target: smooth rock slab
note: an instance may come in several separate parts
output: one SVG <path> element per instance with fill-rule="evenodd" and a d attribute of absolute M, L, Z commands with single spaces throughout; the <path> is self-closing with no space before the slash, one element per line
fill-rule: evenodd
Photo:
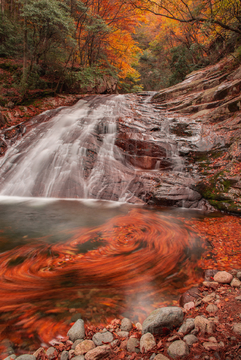
<path fill-rule="evenodd" d="M 175 358 L 180 357 L 184 357 L 188 355 L 189 353 L 189 349 L 187 344 L 182 340 L 180 340 L 173 342 L 168 348 L 167 353 L 168 351 L 168 355 L 175 359 Z"/>
<path fill-rule="evenodd" d="M 102 345 L 104 346 L 99 346 L 91 350 L 85 354 L 85 360 L 96 360 L 103 359 L 109 356 L 111 349 L 109 345 Z"/>
<path fill-rule="evenodd" d="M 130 319 L 126 318 L 123 318 L 121 322 L 121 327 L 120 327 L 122 331 L 129 331 L 127 332 L 131 331 L 132 327 L 132 321 L 131 323 Z"/>
<path fill-rule="evenodd" d="M 181 308 L 177 307 L 165 307 L 163 308 L 157 309 L 152 312 L 144 321 L 142 325 L 142 333 L 144 334 L 149 332 L 153 334 L 160 334 L 164 333 L 168 330 L 172 330 L 172 329 L 181 325 L 183 320 L 184 314 Z"/>
<path fill-rule="evenodd" d="M 114 338 L 112 333 L 108 331 L 104 332 L 97 332 L 97 333 L 93 335 L 92 339 L 95 344 L 95 345 L 100 346 L 106 343 L 108 343 L 112 342 Z"/>
<path fill-rule="evenodd" d="M 214 276 L 214 281 L 221 283 L 228 284 L 232 281 L 233 277 L 231 274 L 225 271 L 221 271 L 217 272 Z"/>
<path fill-rule="evenodd" d="M 141 337 L 140 342 L 140 349 L 142 353 L 148 352 L 150 350 L 156 345 L 156 342 L 154 336 L 150 333 L 146 333 Z"/>
<path fill-rule="evenodd" d="M 190 333 L 190 331 L 194 329 L 195 325 L 194 323 L 194 319 L 190 318 L 188 318 L 181 326 L 178 331 L 179 333 L 183 333 L 185 335 L 189 333 Z"/>
<path fill-rule="evenodd" d="M 235 323 L 233 326 L 233 330 L 236 334 L 241 335 L 241 323 Z"/>
<path fill-rule="evenodd" d="M 69 335 L 70 340 L 74 342 L 78 339 L 83 339 L 85 336 L 84 321 L 82 319 L 78 319 L 75 323 L 70 329 L 67 334 L 68 337 Z"/>
<path fill-rule="evenodd" d="M 187 343 L 188 346 L 192 346 L 194 343 L 198 342 L 198 339 L 195 335 L 189 334 L 187 335 L 182 339 Z"/>
<path fill-rule="evenodd" d="M 75 347 L 75 355 L 83 355 L 94 348 L 95 348 L 95 345 L 93 341 L 91 340 L 84 340 Z"/>

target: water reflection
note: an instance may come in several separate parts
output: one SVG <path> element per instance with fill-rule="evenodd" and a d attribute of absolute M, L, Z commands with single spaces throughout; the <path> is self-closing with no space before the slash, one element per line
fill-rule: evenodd
<path fill-rule="evenodd" d="M 1 230 L 0 279 L 1 340 L 8 339 L 29 349 L 33 349 L 41 343 L 47 343 L 56 336 L 66 334 L 74 315 L 80 314 L 84 320 L 94 323 L 105 323 L 116 316 L 123 314 L 134 321 L 143 320 L 152 309 L 168 304 L 176 304 L 179 293 L 198 281 L 197 262 L 201 255 L 203 242 L 190 227 L 178 218 L 180 214 L 155 209 L 151 210 L 106 202 L 89 202 L 33 200 L 25 200 L 12 203 L 6 201 L 0 205 L 1 216 L 0 221 Z M 186 213 L 187 218 L 192 214 Z"/>

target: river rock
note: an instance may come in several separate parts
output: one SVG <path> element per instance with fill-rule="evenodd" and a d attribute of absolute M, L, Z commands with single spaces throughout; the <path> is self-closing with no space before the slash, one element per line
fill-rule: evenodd
<path fill-rule="evenodd" d="M 168 330 L 172 330 L 172 329 L 181 325 L 183 320 L 184 314 L 181 308 L 177 307 L 165 307 L 163 308 L 157 309 L 152 312 L 144 321 L 142 325 L 142 333 L 144 334 L 149 332 L 153 334 L 162 334 L 166 332 Z"/>
<path fill-rule="evenodd" d="M 76 340 L 73 344 L 71 348 L 72 349 L 74 350 L 78 344 L 82 342 L 83 340 L 84 339 L 80 339 Z"/>
<path fill-rule="evenodd" d="M 99 346 L 89 351 L 85 355 L 85 360 L 96 360 L 103 359 L 109 356 L 111 349 L 109 345 L 102 345 L 104 346 Z"/>
<path fill-rule="evenodd" d="M 198 342 L 198 338 L 194 335 L 193 334 L 190 334 L 186 335 L 183 339 L 187 344 L 188 346 L 192 346 L 194 343 Z"/>
<path fill-rule="evenodd" d="M 129 332 L 127 331 L 119 331 L 116 333 L 119 337 L 124 338 L 128 338 L 129 336 Z"/>
<path fill-rule="evenodd" d="M 231 274 L 225 271 L 218 271 L 214 276 L 214 281 L 221 283 L 228 284 L 232 281 L 233 277 Z"/>
<path fill-rule="evenodd" d="M 70 329 L 67 334 L 69 336 L 70 340 L 74 342 L 78 339 L 83 339 L 85 336 L 84 321 L 82 319 L 78 319 L 75 323 Z"/>
<path fill-rule="evenodd" d="M 91 340 L 84 340 L 84 341 L 78 344 L 75 349 L 75 355 L 83 355 L 94 348 L 95 348 L 95 345 L 93 341 Z"/>
<path fill-rule="evenodd" d="M 211 334 L 213 333 L 215 328 L 215 324 L 211 321 L 207 319 L 202 316 L 198 316 L 194 319 L 195 329 L 199 330 L 202 334 L 208 333 L 206 334 Z"/>
<path fill-rule="evenodd" d="M 135 325 L 138 331 L 142 331 L 142 324 L 138 322 L 135 324 Z"/>
<path fill-rule="evenodd" d="M 240 281 L 241 279 L 241 271 L 238 271 L 236 275 L 236 276 Z"/>
<path fill-rule="evenodd" d="M 224 345 L 221 341 L 220 343 L 214 342 L 203 342 L 203 344 L 202 344 L 204 348 L 208 351 L 213 350 L 217 350 L 224 347 Z"/>
<path fill-rule="evenodd" d="M 207 269 L 206 271 L 205 269 L 205 280 L 209 282 L 212 281 L 215 275 L 218 271 L 218 270 L 211 269 Z"/>
<path fill-rule="evenodd" d="M 190 318 L 188 318 L 181 326 L 178 331 L 179 333 L 183 333 L 185 335 L 189 333 L 193 328 L 194 330 L 195 325 L 194 323 L 194 319 Z"/>
<path fill-rule="evenodd" d="M 200 298 L 200 292 L 198 288 L 196 287 L 192 287 L 194 288 L 191 288 L 181 295 L 180 299 L 179 300 L 180 306 L 183 307 L 186 303 L 194 301 L 199 298 Z"/>
<path fill-rule="evenodd" d="M 218 288 L 217 287 L 219 286 L 219 283 L 214 281 L 205 281 L 204 280 L 203 285 L 214 290 Z"/>
<path fill-rule="evenodd" d="M 57 350 L 53 347 L 51 347 L 47 349 L 46 354 L 50 360 L 55 359 L 58 355 Z"/>
<path fill-rule="evenodd" d="M 241 285 L 241 281 L 238 279 L 234 278 L 231 282 L 230 286 L 231 285 L 233 287 L 240 287 Z"/>
<path fill-rule="evenodd" d="M 140 345 L 140 341 L 136 338 L 130 338 L 129 340 L 128 338 L 127 345 L 127 351 L 132 352 L 136 352 L 136 353 L 140 352 L 140 348 L 139 350 Z"/>
<path fill-rule="evenodd" d="M 97 332 L 97 333 L 93 335 L 92 339 L 95 344 L 95 345 L 99 346 L 104 344 L 105 343 L 109 343 L 113 341 L 113 337 L 114 338 L 112 333 L 108 331 L 104 332 Z"/>
<path fill-rule="evenodd" d="M 142 336 L 140 340 L 140 349 L 142 353 L 145 353 L 152 349 L 155 345 L 156 347 L 156 342 L 154 336 L 150 333 L 148 332 L 143 335 Z"/>
<path fill-rule="evenodd" d="M 204 297 L 203 296 L 202 302 L 207 303 L 208 303 L 215 299 L 216 295 L 214 291 L 213 293 L 209 294 Z"/>
<path fill-rule="evenodd" d="M 233 326 L 233 330 L 236 334 L 241 335 L 241 323 L 234 323 Z"/>
<path fill-rule="evenodd" d="M 15 360 L 17 356 L 13 354 L 14 355 L 10 355 L 7 357 L 3 359 L 5 360 Z"/>
<path fill-rule="evenodd" d="M 69 352 L 68 351 L 64 351 L 61 353 L 60 360 L 68 360 L 69 356 Z"/>
<path fill-rule="evenodd" d="M 32 355 L 26 354 L 22 355 L 21 355 L 16 358 L 16 360 L 36 360 L 36 357 Z"/>
<path fill-rule="evenodd" d="M 70 359 L 72 360 L 85 360 L 85 356 L 83 355 L 77 355 L 79 356 L 75 356 Z"/>
<path fill-rule="evenodd" d="M 121 327 L 120 327 L 122 331 L 129 331 L 127 332 L 131 331 L 132 327 L 132 321 L 131 323 L 130 319 L 126 318 L 123 318 L 121 322 Z"/>
<path fill-rule="evenodd" d="M 177 340 L 170 345 L 167 350 L 169 356 L 170 356 L 175 359 L 176 358 L 181 357 L 186 357 L 189 353 L 189 349 L 186 343 L 182 340 Z"/>
<path fill-rule="evenodd" d="M 207 312 L 210 313 L 216 313 L 218 311 L 218 307 L 217 306 L 213 304 L 209 304 L 206 309 Z"/>
<path fill-rule="evenodd" d="M 165 356 L 161 354 L 159 354 L 155 356 L 153 360 L 168 360 L 170 359 Z"/>

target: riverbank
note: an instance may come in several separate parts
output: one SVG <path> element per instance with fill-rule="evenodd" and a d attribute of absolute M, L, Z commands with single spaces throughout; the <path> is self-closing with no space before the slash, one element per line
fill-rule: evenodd
<path fill-rule="evenodd" d="M 228 272 L 213 270 L 206 270 L 204 280 L 197 288 L 192 288 L 182 295 L 179 302 L 179 306 L 165 307 L 155 310 L 142 324 L 138 323 L 134 324 L 128 319 L 115 319 L 105 327 L 92 326 L 79 319 L 73 324 L 66 336 L 52 341 L 49 348 L 41 347 L 32 354 L 24 354 L 18 357 L 13 354 L 7 356 L 4 360 L 52 360 L 56 359 L 65 360 L 69 359 L 74 360 L 121 359 L 164 360 L 181 358 L 187 360 L 196 359 L 211 360 L 218 359 L 222 360 L 241 359 L 241 270 L 233 270 Z M 9 352 L 14 351 L 8 348 Z"/>

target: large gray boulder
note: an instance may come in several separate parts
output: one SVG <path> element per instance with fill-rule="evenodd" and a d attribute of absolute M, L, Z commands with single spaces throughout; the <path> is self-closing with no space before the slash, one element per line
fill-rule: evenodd
<path fill-rule="evenodd" d="M 142 327 L 142 333 L 144 334 L 148 332 L 152 333 L 153 334 L 161 334 L 165 333 L 169 330 L 173 330 L 172 329 L 181 325 L 183 321 L 184 314 L 181 308 L 177 307 L 166 307 L 158 309 L 157 309 L 152 312 L 144 321 Z"/>

